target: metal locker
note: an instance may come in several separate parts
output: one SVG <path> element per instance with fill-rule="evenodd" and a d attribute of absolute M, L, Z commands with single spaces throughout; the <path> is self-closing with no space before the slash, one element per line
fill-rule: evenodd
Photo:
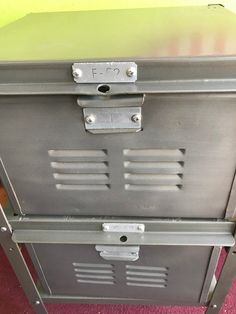
<path fill-rule="evenodd" d="M 235 274 L 235 220 L 236 118 L 235 91 L 236 55 L 234 30 L 236 22 L 235 15 L 221 5 L 169 8 L 31 14 L 1 29 L 0 74 L 0 182 L 8 194 L 9 206 L 0 206 L 0 241 L 35 311 L 46 314 L 45 302 L 132 303 L 148 303 L 208 306 L 208 313 L 216 313 Z M 26 245 L 38 277 L 38 283 L 34 282 L 18 244 Z M 215 271 L 222 248 L 226 248 L 227 256 L 220 278 L 216 280 Z"/>

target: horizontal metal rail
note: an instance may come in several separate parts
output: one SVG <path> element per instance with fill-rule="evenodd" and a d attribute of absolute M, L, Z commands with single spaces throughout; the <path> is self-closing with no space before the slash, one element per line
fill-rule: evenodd
<path fill-rule="evenodd" d="M 236 91 L 236 80 L 235 76 L 236 70 L 236 57 L 230 56 L 225 57 L 202 57 L 180 58 L 162 58 L 154 60 L 145 60 L 141 59 L 134 60 L 138 67 L 138 75 L 136 83 L 121 83 L 109 84 L 111 87 L 108 95 L 122 94 L 165 93 L 174 93 L 231 92 Z M 98 84 L 78 84 L 74 82 L 72 71 L 74 61 L 48 62 L 0 62 L 0 95 L 65 95 L 102 95 L 97 89 Z M 90 60 L 83 60 L 84 63 Z"/>
<path fill-rule="evenodd" d="M 15 243 L 48 243 L 79 244 L 103 244 L 142 245 L 173 245 L 206 246 L 233 246 L 235 242 L 233 235 L 235 223 L 231 222 L 220 221 L 184 220 L 141 220 L 145 227 L 145 232 L 141 233 L 135 232 L 130 232 L 126 234 L 125 232 L 104 232 L 102 229 L 102 223 L 112 223 L 114 220 L 87 218 L 88 219 L 70 218 L 69 217 L 63 218 L 52 217 L 44 218 L 37 217 L 31 218 L 28 217 L 17 219 L 13 218 L 9 220 L 13 230 L 12 238 Z M 123 220 L 119 219 L 114 221 L 121 223 L 138 223 L 141 221 L 125 219 Z M 127 238 L 127 242 L 121 242 L 120 238 L 125 235 Z"/>

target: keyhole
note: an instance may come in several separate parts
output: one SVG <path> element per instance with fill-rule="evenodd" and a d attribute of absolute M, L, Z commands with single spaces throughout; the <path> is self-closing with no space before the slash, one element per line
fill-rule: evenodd
<path fill-rule="evenodd" d="M 108 85 L 99 85 L 98 87 L 98 91 L 105 94 L 106 93 L 110 90 L 110 86 Z"/>

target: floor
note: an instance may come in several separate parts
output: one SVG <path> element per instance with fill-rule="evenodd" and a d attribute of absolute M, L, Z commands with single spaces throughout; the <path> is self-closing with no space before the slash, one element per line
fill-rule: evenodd
<path fill-rule="evenodd" d="M 50 304 L 46 306 L 50 314 L 119 314 L 182 314 L 203 314 L 206 309 L 203 307 L 165 307 L 153 305 L 86 305 L 80 304 L 68 305 Z M 0 249 L 0 314 L 33 314 L 33 312 L 28 304 L 27 300 L 12 270 L 6 257 L 1 248 Z M 236 314 L 236 280 L 235 280 L 227 296 L 220 313 Z"/>

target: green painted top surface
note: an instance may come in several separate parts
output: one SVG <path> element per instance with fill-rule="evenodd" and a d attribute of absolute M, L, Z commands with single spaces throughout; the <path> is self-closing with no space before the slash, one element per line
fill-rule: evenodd
<path fill-rule="evenodd" d="M 43 0 L 38 1 L 32 0 L 10 0 L 4 1 L 0 1 L 0 28 L 21 18 L 30 13 L 57 12 L 73 11 L 106 10 L 124 9 L 145 8 L 170 7 L 182 6 L 207 5 L 213 3 L 217 3 L 213 0 L 120 0 L 118 1 L 110 0 Z M 221 0 L 220 3 L 231 10 L 236 11 L 236 7 L 235 0 Z"/>
<path fill-rule="evenodd" d="M 236 15 L 219 5 L 214 8 L 206 6 L 193 6 L 189 7 L 128 9 L 114 10 L 83 11 L 40 13 L 33 13 L 5 26 L 0 29 L 0 61 L 59 60 L 71 59 L 75 60 L 120 59 L 146 58 L 215 55 L 236 55 L 235 33 L 236 29 Z"/>

